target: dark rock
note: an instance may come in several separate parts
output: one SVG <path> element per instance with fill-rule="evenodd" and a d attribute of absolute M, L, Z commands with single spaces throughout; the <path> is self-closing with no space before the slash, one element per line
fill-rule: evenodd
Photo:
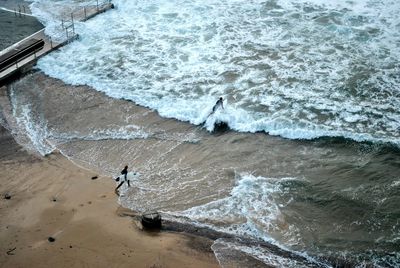
<path fill-rule="evenodd" d="M 16 255 L 12 252 L 17 249 L 16 248 L 16 247 L 14 247 L 14 248 L 7 251 L 7 255 Z"/>
<path fill-rule="evenodd" d="M 95 180 L 99 177 L 98 176 L 94 176 L 90 179 Z"/>
<path fill-rule="evenodd" d="M 51 237 L 49 237 L 48 240 L 50 242 L 55 242 L 55 238 Z"/>
<path fill-rule="evenodd" d="M 151 229 L 160 229 L 161 227 L 161 215 L 157 212 L 145 212 L 141 217 L 141 222 L 143 226 L 143 227 Z"/>
<path fill-rule="evenodd" d="M 229 125 L 225 122 L 217 122 L 216 124 L 215 122 L 214 128 L 214 132 L 217 133 L 222 134 L 228 131 L 229 129 L 230 131 Z"/>
<path fill-rule="evenodd" d="M 4 199 L 8 199 L 7 200 L 11 199 L 11 194 L 10 196 L 7 192 L 4 196 Z"/>

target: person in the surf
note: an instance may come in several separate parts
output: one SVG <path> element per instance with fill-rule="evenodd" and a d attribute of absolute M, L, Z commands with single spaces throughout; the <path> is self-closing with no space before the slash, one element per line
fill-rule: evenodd
<path fill-rule="evenodd" d="M 223 110 L 224 109 L 223 102 L 223 97 L 220 97 L 212 109 L 212 111 L 209 115 L 209 116 L 212 115 L 220 106 Z"/>
<path fill-rule="evenodd" d="M 128 186 L 129 187 L 130 187 L 130 183 L 128 179 L 127 178 L 128 170 L 128 166 L 124 166 L 126 167 L 121 171 L 121 175 L 124 175 L 124 181 L 123 179 L 117 187 L 116 187 L 115 191 L 117 192 L 120 187 L 126 182 L 127 182 Z M 117 181 L 119 181 L 119 177 L 118 176 Z"/>

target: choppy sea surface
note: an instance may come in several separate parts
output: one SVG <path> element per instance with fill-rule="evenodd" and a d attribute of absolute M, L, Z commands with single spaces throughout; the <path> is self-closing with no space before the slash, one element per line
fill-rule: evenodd
<path fill-rule="evenodd" d="M 10 85 L 8 99 L 1 99 L 2 113 L 0 122 L 9 127 L 20 142 L 44 155 L 57 148 L 77 163 L 113 176 L 127 163 L 140 175 L 131 176 L 134 187 L 122 189 L 121 204 L 137 211 L 158 210 L 173 220 L 210 228 L 236 236 L 236 240 L 218 239 L 212 247 L 222 267 L 254 267 L 254 262 L 237 256 L 244 255 L 266 265 L 281 267 L 334 267 L 346 263 L 355 267 L 400 267 L 400 47 L 400 2 L 389 0 L 374 1 L 362 0 L 347 1 L 289 0 L 264 1 L 220 0 L 116 1 L 114 9 L 76 26 L 80 39 L 41 59 L 36 66 L 44 73 L 63 82 L 34 74 Z M 46 26 L 47 34 L 59 35 L 60 17 L 91 2 L 74 0 L 45 1 L 35 0 L 30 8 Z M 209 115 L 219 96 L 225 97 L 224 107 Z M 262 243 L 270 243 L 299 257 L 271 250 Z M 221 122 L 227 124 L 225 129 L 214 127 Z"/>

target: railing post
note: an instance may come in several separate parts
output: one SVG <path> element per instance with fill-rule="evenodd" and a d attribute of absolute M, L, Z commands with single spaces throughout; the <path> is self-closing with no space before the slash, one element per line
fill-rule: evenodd
<path fill-rule="evenodd" d="M 15 7 L 14 9 L 15 17 L 17 17 L 17 11 Z"/>
<path fill-rule="evenodd" d="M 71 16 L 72 26 L 73 33 L 75 36 L 74 23 L 73 12 L 72 14 L 71 12 Z"/>
<path fill-rule="evenodd" d="M 51 36 L 49 37 L 51 48 L 53 48 L 53 45 Z"/>
<path fill-rule="evenodd" d="M 87 17 L 86 8 L 86 7 L 84 7 L 84 15 L 85 21 Z"/>
<path fill-rule="evenodd" d="M 97 4 L 97 11 L 99 11 L 99 4 L 98 0 L 96 0 Z"/>
<path fill-rule="evenodd" d="M 25 15 L 26 12 L 24 4 L 23 7 L 23 12 Z"/>

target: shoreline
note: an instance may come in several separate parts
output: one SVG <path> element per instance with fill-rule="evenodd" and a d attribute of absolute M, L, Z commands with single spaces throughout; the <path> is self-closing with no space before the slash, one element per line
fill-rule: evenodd
<path fill-rule="evenodd" d="M 84 265 L 100 267 L 219 267 L 211 248 L 213 241 L 209 239 L 185 234 L 166 232 L 146 232 L 139 229 L 130 217 L 123 217 L 114 192 L 114 183 L 109 177 L 100 176 L 95 180 L 90 179 L 98 174 L 80 168 L 59 153 L 53 153 L 45 157 L 33 156 L 15 142 L 7 130 L 1 128 L 0 149 L 0 165 L 3 170 L 0 183 L 2 198 L 0 203 L 2 215 L 0 222 L 1 255 L 0 260 L 1 266 L 20 267 L 80 267 Z M 55 238 L 55 242 L 48 242 L 49 237 Z M 4 198 L 7 193 L 11 199 Z"/>
<path fill-rule="evenodd" d="M 297 92 L 297 87 L 290 91 L 260 91 L 251 84 L 258 73 L 248 73 L 249 87 L 244 84 L 245 92 L 229 88 L 229 96 L 242 98 L 239 102 L 254 105 L 254 111 L 276 109 L 283 112 L 279 118 L 240 128 L 235 126 L 236 119 L 227 119 L 236 130 L 267 129 L 272 131 L 243 132 L 231 130 L 227 127 L 210 133 L 210 127 L 176 119 L 182 114 L 191 120 L 197 116 L 169 108 L 175 101 L 179 104 L 180 86 L 197 85 L 196 80 L 169 80 L 164 86 L 179 87 L 166 93 L 158 92 L 150 98 L 134 93 L 113 90 L 113 83 L 100 86 L 67 71 L 81 67 L 71 62 L 72 68 L 59 70 L 61 80 L 45 75 L 58 65 L 50 61 L 42 70 L 32 65 L 0 85 L 0 210 L 2 214 L 0 221 L 0 267 L 104 267 L 252 267 L 297 266 L 318 267 L 326 265 L 351 267 L 380 265 L 397 266 L 400 259 L 396 245 L 396 202 L 399 192 L 398 163 L 400 148 L 396 140 L 395 113 L 390 108 L 394 102 L 382 109 L 381 102 L 367 99 L 359 92 L 351 92 L 355 99 L 360 97 L 373 114 L 356 108 L 327 114 L 320 104 L 331 105 L 328 110 L 335 111 L 337 101 L 347 97 L 340 89 L 336 96 L 311 86 L 312 95 L 321 100 L 317 105 Z M 148 211 L 160 211 L 164 217 L 161 231 L 148 232 L 141 229 L 140 214 Z M 121 197 L 114 195 L 115 177 L 125 164 L 140 175 L 133 180 L 133 187 L 121 187 Z M 147 81 L 153 84 L 154 78 L 136 81 L 128 78 L 125 83 L 135 89 Z M 119 70 L 132 70 L 129 59 L 126 67 L 111 73 L 101 71 L 112 79 L 120 74 Z M 343 55 L 360 55 L 364 50 L 360 47 L 359 51 L 343 50 Z M 120 59 L 119 55 L 104 53 L 101 59 Z M 91 86 L 66 84 L 63 80 L 73 84 L 80 80 Z M 284 57 L 287 53 L 279 47 L 276 53 Z M 320 122 L 328 122 L 328 128 L 318 128 Z M 229 80 L 231 73 L 222 73 L 221 78 Z M 264 72 L 266 68 L 256 65 L 254 70 Z M 79 58 L 90 58 L 92 52 L 83 54 Z M 362 79 L 358 70 L 354 70 L 355 78 Z M 270 81 L 286 81 L 277 76 Z M 153 97 L 162 98 L 153 104 Z M 118 63 L 125 65 L 125 57 Z M 375 84 L 380 88 L 382 80 Z"/>
<path fill-rule="evenodd" d="M 68 85 L 57 79 L 51 78 L 41 72 L 34 71 L 13 85 L 15 96 L 21 94 L 20 98 L 15 98 L 9 104 L 4 99 L 4 114 L 8 120 L 12 117 L 11 110 L 18 111 L 19 106 L 12 106 L 19 101 L 23 103 L 29 97 L 29 103 L 37 104 L 39 109 L 32 109 L 31 113 L 39 112 L 49 120 L 45 123 L 56 127 L 58 122 L 63 122 L 62 126 L 66 127 L 64 131 L 70 129 L 80 129 L 83 137 L 69 140 L 65 143 L 58 143 L 57 150 L 64 153 L 62 157 L 57 153 L 52 153 L 44 157 L 37 157 L 48 161 L 54 158 L 63 159 L 74 166 L 74 170 L 80 167 L 86 170 L 87 174 L 83 180 L 85 186 L 93 175 L 97 172 L 104 174 L 97 180 L 92 181 L 96 184 L 104 178 L 108 178 L 106 184 L 111 185 L 105 190 L 115 196 L 113 190 L 115 186 L 114 182 L 109 179 L 113 173 L 105 174 L 111 170 L 115 172 L 122 163 L 134 163 L 135 169 L 144 172 L 150 156 L 155 152 L 162 154 L 173 149 L 179 160 L 182 155 L 188 156 L 189 163 L 204 159 L 201 154 L 199 156 L 190 154 L 194 150 L 198 150 L 200 144 L 187 142 L 175 138 L 186 137 L 185 133 L 194 133 L 193 137 L 202 139 L 201 149 L 211 149 L 203 153 L 208 157 L 209 152 L 215 153 L 215 144 L 220 144 L 221 140 L 227 144 L 232 144 L 239 139 L 246 139 L 247 143 L 266 146 L 280 150 L 282 146 L 289 146 L 282 139 L 270 136 L 266 139 L 264 134 L 258 133 L 251 135 L 232 132 L 228 132 L 223 135 L 204 135 L 203 130 L 196 130 L 192 127 L 188 128 L 187 123 L 176 121 L 178 120 L 160 118 L 157 112 L 135 104 L 131 101 L 111 98 L 104 93 L 96 91 L 87 86 L 74 86 Z M 196 266 L 188 266 L 183 262 L 182 267 L 218 267 L 214 254 L 215 244 L 219 244 L 218 238 L 227 239 L 229 244 L 231 237 L 221 237 L 214 231 L 208 232 L 192 225 L 182 226 L 174 222 L 171 228 L 166 230 L 175 232 L 169 233 L 172 237 L 179 236 L 197 238 L 203 241 L 200 246 L 191 247 L 192 242 L 184 239 L 184 243 L 178 238 L 171 244 L 185 247 L 184 251 L 190 250 L 202 256 L 211 261 L 200 265 L 194 264 L 190 261 L 186 262 Z M 136 126 L 135 130 L 144 129 L 146 133 L 154 133 L 149 138 L 127 139 L 123 136 L 119 139 L 109 139 L 114 136 L 105 135 L 100 139 L 84 139 L 87 130 L 93 124 L 100 129 L 125 118 L 131 119 L 123 124 Z M 232 248 L 222 253 L 233 259 L 230 263 L 234 267 L 239 267 L 258 262 L 255 258 L 245 254 L 239 250 L 232 252 Z M 333 264 L 356 265 L 350 260 L 342 259 L 328 255 L 316 259 Z M 106 215 L 115 218 L 115 213 L 120 216 L 130 216 L 131 210 L 119 207 L 115 199 L 112 206 L 113 215 Z M 167 267 L 172 263 L 176 267 L 180 267 L 176 260 L 172 261 L 163 259 L 161 264 L 140 263 L 139 267 Z M 261 244 L 257 240 L 254 244 L 245 239 L 244 244 L 261 246 L 271 253 L 276 252 L 278 256 L 285 256 L 286 252 L 279 252 L 275 249 L 270 250 L 270 246 Z M 169 153 L 167 161 L 163 156 L 159 158 L 160 162 L 153 159 L 152 166 L 168 163 L 177 163 L 172 153 L 172 160 Z M 131 208 L 135 211 L 143 211 L 140 209 L 147 209 L 143 204 L 145 198 L 150 198 L 147 194 L 137 201 L 138 206 Z M 161 176 L 154 176 L 153 169 L 149 169 L 143 178 L 153 181 L 161 179 Z M 78 206 L 80 207 L 93 206 L 93 200 L 84 200 L 80 203 L 75 203 L 73 209 Z M 126 196 L 137 197 L 139 193 L 133 186 Z M 165 130 L 170 136 L 158 136 L 161 130 Z M 306 261 L 291 255 L 286 255 L 292 260 Z M 130 218 L 125 220 L 125 224 L 123 228 L 132 229 L 133 225 L 125 225 Z M 87 222 L 84 224 L 97 228 L 97 223 Z M 165 232 L 146 234 L 152 238 Z M 219 254 L 215 251 L 221 265 L 225 265 Z M 247 152 L 248 148 L 254 148 L 244 146 L 240 148 L 233 147 Z M 225 152 L 226 147 L 218 147 L 217 152 Z M 254 267 L 265 267 L 265 263 L 254 264 Z M 278 165 L 276 171 L 282 177 L 282 170 Z M 297 142 L 292 142 L 304 146 L 308 143 Z M 42 243 L 47 242 L 46 237 L 41 237 Z M 88 258 L 93 260 L 99 257 L 94 255 Z M 322 142 L 317 148 L 324 146 L 327 142 Z M 91 162 L 86 162 L 85 156 L 90 158 Z M 14 248 L 11 244 L 6 250 L 11 250 Z M 152 254 L 149 258 L 153 257 L 155 251 L 151 248 Z M 293 158 L 291 150 L 287 154 Z M 81 194 L 88 194 L 83 189 Z M 227 173 L 227 176 L 232 176 L 232 173 Z M 126 152 L 121 156 L 120 151 Z M 47 182 L 43 178 L 40 182 Z M 297 146 L 292 149 L 297 151 Z M 167 167 L 162 166 L 162 171 Z M 175 144 L 182 146 L 177 148 Z M 45 201 L 51 200 L 51 196 Z M 96 246 L 101 244 L 95 242 Z M 39 121 L 37 126 L 41 126 Z M 114 165 L 109 164 L 113 161 Z M 123 236 L 127 233 L 126 229 Z M 276 155 L 281 156 L 278 152 Z"/>

